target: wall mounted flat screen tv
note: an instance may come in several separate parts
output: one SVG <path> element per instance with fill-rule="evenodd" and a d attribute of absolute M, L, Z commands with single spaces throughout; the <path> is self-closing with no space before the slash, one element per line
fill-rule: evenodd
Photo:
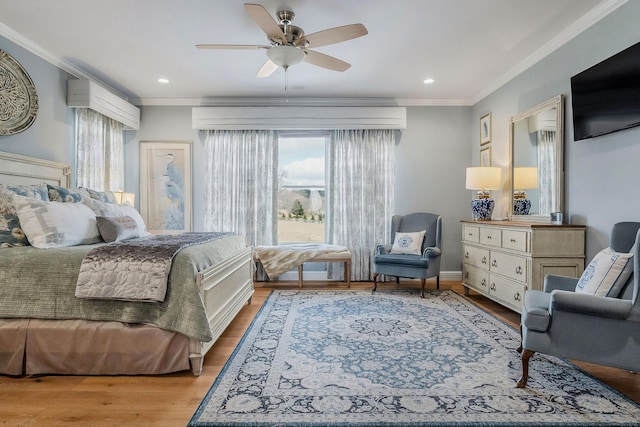
<path fill-rule="evenodd" d="M 572 100 L 574 141 L 586 139 L 626 129 L 640 125 L 640 42 L 570 78 L 571 79 L 571 96 Z"/>

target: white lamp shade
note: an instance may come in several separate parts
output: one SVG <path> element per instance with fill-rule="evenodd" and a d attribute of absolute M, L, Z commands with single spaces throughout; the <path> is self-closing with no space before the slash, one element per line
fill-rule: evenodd
<path fill-rule="evenodd" d="M 501 168 L 497 167 L 470 167 L 466 169 L 466 189 L 485 190 L 496 190 L 501 188 Z"/>
<path fill-rule="evenodd" d="M 285 45 L 273 47 L 267 50 L 267 55 L 271 61 L 280 67 L 285 68 L 285 69 L 302 61 L 305 56 L 305 52 L 300 49 L 292 46 Z"/>
<path fill-rule="evenodd" d="M 112 191 L 112 192 L 116 198 L 118 204 L 122 204 L 126 202 L 130 202 L 131 206 L 135 206 L 135 193 L 129 193 L 121 191 Z"/>
<path fill-rule="evenodd" d="M 514 167 L 514 189 L 518 190 L 527 189 L 533 189 L 538 187 L 538 168 L 534 167 Z"/>

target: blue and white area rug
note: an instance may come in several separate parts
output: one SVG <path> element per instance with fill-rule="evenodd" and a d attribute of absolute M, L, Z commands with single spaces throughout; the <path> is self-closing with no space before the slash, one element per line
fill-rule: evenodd
<path fill-rule="evenodd" d="M 530 376 L 527 389 L 515 388 L 521 368 L 518 346 L 520 332 L 452 292 L 430 292 L 423 300 L 414 293 L 354 291 L 301 291 L 276 291 L 272 293 L 192 418 L 188 426 L 543 426 L 640 425 L 640 406 L 566 361 L 537 354 L 530 360 Z"/>

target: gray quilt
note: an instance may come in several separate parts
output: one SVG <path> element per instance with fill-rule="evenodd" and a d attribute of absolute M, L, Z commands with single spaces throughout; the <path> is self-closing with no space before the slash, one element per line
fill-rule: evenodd
<path fill-rule="evenodd" d="M 92 249 L 82 261 L 75 293 L 77 298 L 98 299 L 109 299 L 131 301 L 159 302 L 164 300 L 173 258 L 182 248 L 224 237 L 232 233 L 184 233 L 177 235 L 155 235 L 145 239 L 135 239 L 111 243 Z"/>
<path fill-rule="evenodd" d="M 205 310 L 195 280 L 196 273 L 217 264 L 246 249 L 245 239 L 237 235 L 230 235 L 216 240 L 184 248 L 174 257 L 170 275 L 170 282 L 164 301 L 152 304 L 134 301 L 90 300 L 75 298 L 75 291 L 78 275 L 83 258 L 98 245 L 88 245 L 51 249 L 39 249 L 31 247 L 0 248 L 0 318 L 80 319 L 102 321 L 118 321 L 128 323 L 145 323 L 180 333 L 205 342 L 211 341 L 212 335 Z"/>

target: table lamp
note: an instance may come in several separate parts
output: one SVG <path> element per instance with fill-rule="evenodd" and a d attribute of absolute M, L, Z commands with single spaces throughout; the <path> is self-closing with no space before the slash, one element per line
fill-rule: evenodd
<path fill-rule="evenodd" d="M 478 190 L 475 199 L 471 201 L 472 212 L 473 220 L 490 220 L 495 203 L 488 190 L 501 189 L 501 168 L 497 167 L 470 167 L 466 169 L 466 189 Z"/>
<path fill-rule="evenodd" d="M 514 182 L 513 207 L 513 215 L 528 215 L 531 207 L 531 201 L 527 197 L 525 189 L 531 189 L 538 188 L 538 167 L 515 167 L 513 178 Z"/>
<path fill-rule="evenodd" d="M 116 199 L 118 204 L 122 204 L 126 202 L 129 202 L 132 207 L 135 206 L 135 193 L 131 193 L 120 191 L 112 191 Z"/>

